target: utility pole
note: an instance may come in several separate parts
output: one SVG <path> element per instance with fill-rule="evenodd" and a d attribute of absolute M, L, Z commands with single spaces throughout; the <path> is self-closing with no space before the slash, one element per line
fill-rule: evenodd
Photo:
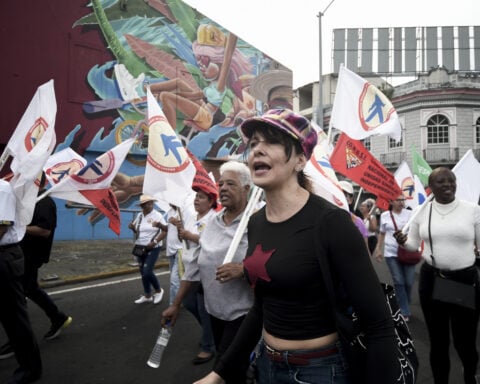
<path fill-rule="evenodd" d="M 323 130 L 324 111 L 323 108 L 323 82 L 322 59 L 322 18 L 327 10 L 333 3 L 336 0 L 331 0 L 323 12 L 319 12 L 317 16 L 319 19 L 319 97 L 316 114 L 317 117 L 316 122 Z"/>

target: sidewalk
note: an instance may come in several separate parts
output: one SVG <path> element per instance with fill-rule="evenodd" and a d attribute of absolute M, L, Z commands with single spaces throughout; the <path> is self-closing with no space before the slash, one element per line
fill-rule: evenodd
<path fill-rule="evenodd" d="M 138 273 L 138 268 L 134 256 L 130 253 L 133 246 L 132 240 L 84 240 L 80 241 L 54 241 L 49 263 L 43 265 L 39 272 L 39 282 L 42 287 L 50 287 L 81 282 L 126 274 Z M 159 267 L 168 267 L 168 262 L 163 249 L 156 266 Z"/>

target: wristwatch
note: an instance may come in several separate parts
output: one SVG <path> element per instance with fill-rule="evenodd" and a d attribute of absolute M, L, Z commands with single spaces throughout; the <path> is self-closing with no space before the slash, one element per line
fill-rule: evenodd
<path fill-rule="evenodd" d="M 154 238 L 153 242 L 156 246 L 158 243 L 159 242 L 155 239 Z"/>

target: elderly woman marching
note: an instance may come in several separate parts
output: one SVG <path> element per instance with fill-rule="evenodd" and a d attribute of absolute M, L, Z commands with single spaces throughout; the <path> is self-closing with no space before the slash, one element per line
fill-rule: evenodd
<path fill-rule="evenodd" d="M 349 214 L 310 192 L 310 184 L 303 171 L 316 143 L 316 132 L 307 119 L 288 110 L 277 109 L 268 111 L 262 116 L 248 119 L 240 126 L 248 141 L 248 163 L 254 184 L 264 189 L 266 206 L 251 216 L 248 228 L 248 249 L 244 264 L 245 277 L 255 291 L 255 302 L 230 347 L 215 365 L 212 373 L 196 383 L 222 383 L 233 375 L 237 361 L 249 355 L 261 337 L 258 365 L 258 383 L 296 383 L 301 382 L 329 384 L 349 383 L 349 374 L 336 329 L 333 310 L 323 280 L 319 257 L 326 257 L 363 322 L 368 334 L 368 365 L 367 383 L 372 384 L 392 383 L 396 381 L 395 357 L 396 345 L 393 326 L 380 284 L 371 263 L 364 240 L 352 221 Z"/>
<path fill-rule="evenodd" d="M 217 360 L 223 355 L 231 343 L 253 302 L 253 292 L 243 278 L 243 269 L 242 264 L 247 248 L 247 236 L 244 232 L 231 263 L 222 265 L 230 245 L 234 237 L 247 204 L 251 181 L 249 169 L 245 164 L 235 161 L 230 161 L 220 166 L 219 193 L 220 199 L 223 209 L 212 217 L 206 225 L 199 238 L 199 245 L 194 256 L 194 261 L 188 264 L 178 292 L 174 301 L 163 313 L 162 323 L 169 321 L 174 326 L 183 299 L 191 287 L 193 281 L 200 281 L 203 289 L 206 309 L 210 316 L 211 325 L 215 344 Z M 249 355 L 245 355 L 235 362 L 234 374 L 227 383 L 245 384 L 246 372 L 249 365 Z M 221 273 L 218 272 L 219 266 Z"/>

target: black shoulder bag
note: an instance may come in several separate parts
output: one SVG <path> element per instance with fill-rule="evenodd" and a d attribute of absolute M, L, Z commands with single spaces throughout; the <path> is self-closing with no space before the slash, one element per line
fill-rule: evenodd
<path fill-rule="evenodd" d="M 335 312 L 336 327 L 349 365 L 349 370 L 352 383 L 357 384 L 370 384 L 366 382 L 367 355 L 367 347 L 365 341 L 365 334 L 361 327 L 360 320 L 352 307 L 348 305 L 348 299 L 346 305 L 345 300 L 340 300 L 339 294 L 335 288 L 332 276 L 335 272 L 331 270 L 329 260 L 317 251 L 316 252 L 326 289 Z M 394 289 L 391 285 L 381 283 L 382 288 L 394 325 L 397 344 L 397 360 L 398 378 L 396 382 L 391 384 L 413 384 L 416 382 L 419 363 L 413 340 L 408 327 L 401 313 L 396 297 Z M 317 244 L 317 250 L 321 248 Z M 315 242 L 319 241 L 316 236 Z"/>
<path fill-rule="evenodd" d="M 433 203 L 430 203 L 429 219 L 428 224 L 428 231 L 431 253 L 432 264 L 435 269 L 432 297 L 433 300 L 445 303 L 452 304 L 474 310 L 476 309 L 476 295 L 478 280 L 477 270 L 475 265 L 458 271 L 443 271 L 437 268 L 433 254 L 433 244 L 431 234 L 431 225 L 432 207 Z"/>

